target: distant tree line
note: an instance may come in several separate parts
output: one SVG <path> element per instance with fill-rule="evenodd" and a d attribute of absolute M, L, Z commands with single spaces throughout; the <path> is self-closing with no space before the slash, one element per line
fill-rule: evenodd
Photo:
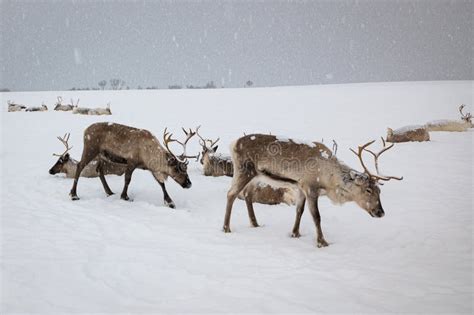
<path fill-rule="evenodd" d="M 125 84 L 127 83 L 123 80 L 118 78 L 107 80 L 102 80 L 98 83 L 98 87 L 73 87 L 69 90 L 75 91 L 88 90 L 127 90 L 131 88 Z M 205 85 L 185 85 L 185 86 L 177 84 L 169 85 L 167 89 L 213 89 L 217 88 L 216 84 L 212 81 L 208 81 Z M 143 87 L 139 85 L 137 88 L 138 90 L 145 89 L 152 90 L 161 89 L 157 86 L 153 86 Z M 248 88 L 253 86 L 253 82 L 249 80 L 244 85 L 244 87 Z M 10 92 L 10 89 L 4 88 L 0 88 L 0 92 Z"/>
<path fill-rule="evenodd" d="M 215 81 L 209 81 L 209 82 L 204 85 L 205 86 L 193 85 L 186 85 L 186 87 L 184 88 L 191 89 L 213 89 L 217 88 L 214 82 Z M 176 84 L 168 86 L 169 89 L 181 89 L 183 88 L 181 85 Z"/>

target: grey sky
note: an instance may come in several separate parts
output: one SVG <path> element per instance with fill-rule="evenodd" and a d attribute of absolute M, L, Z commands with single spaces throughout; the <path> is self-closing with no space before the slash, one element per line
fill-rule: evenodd
<path fill-rule="evenodd" d="M 202 85 L 212 80 L 219 86 L 240 87 L 249 79 L 257 86 L 293 85 L 380 81 L 473 79 L 473 2 L 428 0 L 414 1 L 173 1 L 1 1 L 1 76 L 0 87 L 15 90 L 57 90 L 75 87 L 97 87 L 100 80 L 121 77 L 131 88 L 151 86 L 166 87 L 171 84 Z"/>

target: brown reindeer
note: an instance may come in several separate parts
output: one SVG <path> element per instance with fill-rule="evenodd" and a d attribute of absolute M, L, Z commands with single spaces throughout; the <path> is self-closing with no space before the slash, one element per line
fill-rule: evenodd
<path fill-rule="evenodd" d="M 199 142 L 202 148 L 200 163 L 203 165 L 203 172 L 205 176 L 214 176 L 212 177 L 226 176 L 233 177 L 233 165 L 230 156 L 225 156 L 221 154 L 217 154 L 218 145 L 216 145 L 219 140 L 218 137 L 215 141 L 211 140 L 202 138 L 199 134 L 199 126 L 196 130 L 196 133 L 200 139 Z"/>
<path fill-rule="evenodd" d="M 76 192 L 78 180 L 81 173 L 85 166 L 100 155 L 113 162 L 117 163 L 126 164 L 124 187 L 120 197 L 125 200 L 130 200 L 127 193 L 133 171 L 137 168 L 149 170 L 160 185 L 163 191 L 165 204 L 172 208 L 176 207 L 174 203 L 167 193 L 164 182 L 169 175 L 184 188 L 190 188 L 192 184 L 187 173 L 187 165 L 188 163 L 185 149 L 183 154 L 179 156 L 174 155 L 168 146 L 169 142 L 179 142 L 171 137 L 173 136 L 165 130 L 163 138 L 164 144 L 166 148 L 162 147 L 157 138 L 149 131 L 114 123 L 94 123 L 87 128 L 84 132 L 84 146 L 81 160 L 78 164 L 73 186 L 70 193 L 72 200 L 79 200 Z M 105 180 L 103 167 L 99 167 L 99 177 L 108 196 L 113 194 Z M 195 134 L 190 133 L 189 138 Z M 185 143 L 190 140 L 186 139 Z"/>
<path fill-rule="evenodd" d="M 255 227 L 259 226 L 256 219 L 253 208 L 253 203 L 273 205 L 284 203 L 288 205 L 294 205 L 299 197 L 299 191 L 295 185 L 284 183 L 274 181 L 270 182 L 264 178 L 255 178 L 248 184 L 245 187 L 238 196 L 238 198 L 245 201 L 249 211 L 251 224 Z M 199 142 L 202 148 L 200 163 L 203 165 L 203 172 L 205 176 L 211 176 L 215 177 L 224 176 L 233 177 L 233 166 L 231 157 L 216 153 L 218 146 L 216 145 L 220 138 L 215 140 L 205 139 L 198 132 L 200 127 L 197 127 L 196 133 L 200 139 Z"/>
<path fill-rule="evenodd" d="M 394 143 L 407 142 L 417 142 L 430 141 L 429 129 L 425 126 L 416 125 L 412 126 L 408 126 L 404 127 L 394 130 L 390 128 L 387 128 L 387 132 L 386 141 Z"/>
<path fill-rule="evenodd" d="M 69 132 L 62 137 L 57 137 L 62 144 L 67 148 L 62 154 L 52 154 L 59 157 L 55 164 L 53 165 L 49 171 L 50 174 L 53 175 L 60 173 L 65 173 L 67 178 L 74 178 L 77 168 L 78 161 L 70 157 L 69 151 L 73 148 L 69 146 L 68 141 L 70 136 Z M 126 168 L 125 164 L 114 163 L 110 161 L 108 161 L 103 157 L 100 156 L 90 162 L 82 171 L 80 176 L 88 178 L 99 177 L 99 171 L 100 163 L 103 163 L 102 168 L 103 166 L 104 175 L 108 175 L 111 174 L 120 176 L 124 174 Z"/>
<path fill-rule="evenodd" d="M 362 152 L 375 141 L 369 142 L 358 148 L 358 152 L 353 151 L 358 157 L 364 169 L 364 173 L 357 172 L 338 160 L 327 147 L 320 143 L 316 142 L 306 144 L 289 139 L 282 139 L 271 135 L 255 134 L 241 137 L 231 145 L 231 152 L 234 165 L 234 175 L 231 187 L 228 192 L 226 211 L 223 228 L 224 232 L 230 232 L 230 219 L 233 204 L 238 195 L 250 181 L 259 176 L 285 183 L 296 185 L 301 192 L 303 197 L 297 202 L 296 215 L 292 236 L 299 237 L 299 227 L 305 204 L 307 200 L 317 231 L 317 247 L 328 246 L 321 228 L 321 220 L 318 205 L 319 196 L 326 195 L 332 201 L 340 204 L 351 201 L 355 202 L 372 216 L 379 218 L 385 216 L 379 197 L 380 192 L 378 181 L 387 181 L 391 179 L 401 180 L 402 178 L 390 176 L 376 175 L 371 174 L 362 159 Z M 248 208 L 250 220 L 253 213 L 252 209 Z"/>

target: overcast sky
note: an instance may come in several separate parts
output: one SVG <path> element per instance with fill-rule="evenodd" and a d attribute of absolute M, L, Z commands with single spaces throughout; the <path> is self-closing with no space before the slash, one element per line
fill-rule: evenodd
<path fill-rule="evenodd" d="M 130 88 L 153 86 L 165 88 L 172 84 L 189 85 L 202 85 L 212 80 L 220 87 L 242 87 L 249 79 L 257 86 L 295 85 L 329 83 L 384 81 L 473 79 L 473 1 L 447 1 L 431 0 L 409 1 L 135 1 L 18 1 L 1 0 L 1 76 L 0 87 L 12 90 L 57 90 L 81 87 L 98 87 L 98 82 L 104 79 L 122 78 Z"/>

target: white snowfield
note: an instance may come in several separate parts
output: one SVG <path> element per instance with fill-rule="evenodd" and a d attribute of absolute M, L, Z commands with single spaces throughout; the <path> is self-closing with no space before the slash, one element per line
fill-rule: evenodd
<path fill-rule="evenodd" d="M 203 177 L 200 163 L 191 161 L 189 172 L 193 187 L 185 191 L 170 178 L 167 182 L 168 191 L 177 205 L 177 210 L 164 207 L 162 191 L 149 172 L 136 170 L 128 192 L 133 202 L 119 200 L 124 178 L 110 175 L 107 181 L 116 194 L 107 198 L 98 178 L 81 178 L 78 187 L 79 201 L 70 201 L 68 194 L 73 182 L 62 175 L 51 176 L 47 172 L 57 159 L 51 154 L 64 152 L 56 137 L 70 131 L 71 156 L 80 160 L 83 130 L 93 122 L 108 121 L 148 129 L 161 140 L 165 126 L 182 138 L 181 128 L 202 125 L 200 132 L 205 138 L 220 138 L 219 152 L 229 154 L 228 145 L 244 133 L 271 133 L 310 142 L 322 140 L 331 149 L 333 138 L 338 144 L 337 158 L 361 171 L 357 157 L 348 150 L 373 139 L 379 139 L 373 149 L 378 148 L 387 128 L 417 124 L 436 119 L 458 119 L 458 106 L 464 102 L 473 111 L 473 81 L 412 82 L 240 89 L 34 92 L 1 94 L 1 305 L 1 314 L 26 313 L 60 314 L 83 313 L 318 313 L 473 313 L 473 283 L 473 204 L 473 129 L 459 133 L 436 132 L 430 142 L 397 144 L 380 158 L 380 170 L 387 175 L 404 176 L 403 181 L 391 181 L 382 186 L 381 198 L 386 214 L 382 219 L 372 218 L 353 203 L 337 206 L 331 204 L 325 196 L 320 199 L 322 226 L 329 247 L 318 249 L 315 244 L 315 228 L 308 210 L 303 215 L 300 239 L 289 238 L 296 211 L 294 207 L 255 205 L 257 218 L 262 227 L 251 229 L 244 201 L 237 200 L 233 209 L 230 235 L 221 231 L 230 178 Z M 67 112 L 7 113 L 7 99 L 31 106 L 52 105 L 60 94 L 65 99 L 74 98 L 92 106 L 111 102 L 112 116 L 80 116 Z M 197 138 L 188 147 L 189 154 L 199 151 Z M 367 164 L 373 166 L 372 157 L 366 155 Z"/>

